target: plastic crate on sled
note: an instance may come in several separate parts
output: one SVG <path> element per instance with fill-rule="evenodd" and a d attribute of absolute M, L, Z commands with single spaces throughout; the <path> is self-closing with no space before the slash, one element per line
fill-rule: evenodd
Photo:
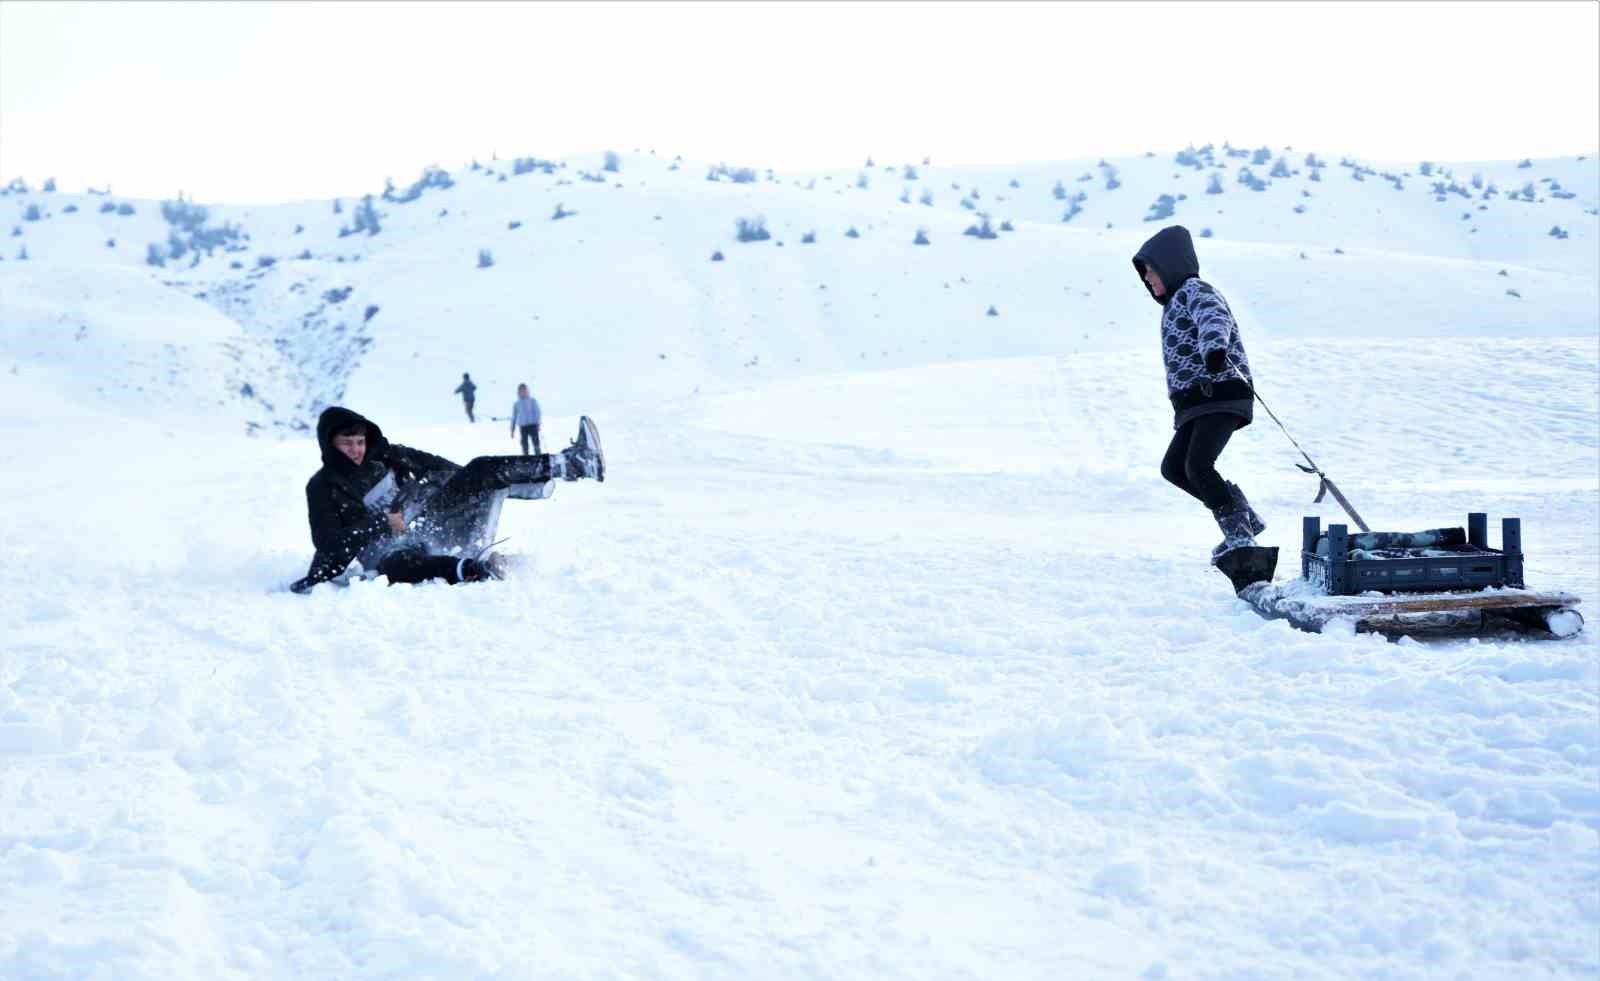
<path fill-rule="evenodd" d="M 1436 592 L 1524 586 L 1520 518 L 1502 518 L 1501 549 L 1489 548 L 1487 513 L 1469 513 L 1467 529 L 1444 528 L 1414 533 L 1359 533 L 1352 536 L 1345 524 L 1331 524 L 1324 534 L 1319 516 L 1303 518 L 1302 576 L 1331 595 L 1355 595 L 1370 592 Z"/>

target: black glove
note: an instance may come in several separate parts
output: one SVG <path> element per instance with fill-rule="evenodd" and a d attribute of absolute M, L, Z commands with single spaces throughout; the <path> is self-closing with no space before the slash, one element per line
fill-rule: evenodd
<path fill-rule="evenodd" d="M 1208 372 L 1214 375 L 1223 373 L 1227 363 L 1226 352 L 1223 348 L 1209 350 L 1205 356 L 1205 366 Z"/>

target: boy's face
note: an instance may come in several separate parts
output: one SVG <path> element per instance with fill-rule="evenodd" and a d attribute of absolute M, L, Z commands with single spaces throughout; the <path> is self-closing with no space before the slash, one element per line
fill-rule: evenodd
<path fill-rule="evenodd" d="M 527 397 L 529 393 L 528 388 L 524 385 L 519 385 L 517 392 L 520 397 Z"/>
<path fill-rule="evenodd" d="M 363 464 L 367 446 L 367 440 L 365 434 L 359 435 L 341 435 L 334 438 L 333 445 L 358 467 Z"/>
<path fill-rule="evenodd" d="M 1148 285 L 1153 295 L 1159 297 L 1163 295 L 1165 291 L 1164 285 L 1157 272 L 1153 266 L 1146 264 L 1144 267 L 1143 278 Z"/>

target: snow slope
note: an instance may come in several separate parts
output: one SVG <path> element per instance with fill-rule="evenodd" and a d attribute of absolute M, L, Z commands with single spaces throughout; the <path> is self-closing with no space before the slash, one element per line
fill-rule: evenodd
<path fill-rule="evenodd" d="M 1308 636 L 1253 616 L 1204 565 L 1216 528 L 1154 472 L 1169 435 L 1151 304 L 1127 263 L 1168 160 L 1123 162 L 1113 229 L 1037 224 L 980 243 L 878 180 L 834 194 L 786 181 L 734 186 L 688 164 L 625 184 L 650 158 L 623 157 L 622 188 L 540 174 L 434 191 L 392 213 L 379 236 L 338 239 L 327 203 L 250 213 L 254 246 L 180 270 L 91 262 L 92 253 L 29 225 L 30 259 L 0 272 L 0 665 L 0 978 L 1020 977 L 1590 977 L 1600 969 L 1600 670 L 1594 629 L 1561 642 L 1500 636 L 1401 645 L 1347 633 Z M 1581 195 L 1525 208 L 1573 208 L 1569 240 L 1520 233 L 1458 240 L 1419 217 L 1444 204 L 1326 168 L 1323 181 L 1414 208 L 1400 228 L 1357 233 L 1292 211 L 1280 187 L 1221 195 L 1285 213 L 1201 243 L 1203 265 L 1239 313 L 1265 397 L 1374 524 L 1398 529 L 1461 522 L 1469 509 L 1523 517 L 1529 581 L 1600 597 L 1600 293 L 1591 158 L 1533 165 Z M 300 597 L 277 591 L 309 558 L 300 490 L 317 463 L 311 441 L 245 436 L 305 422 L 321 397 L 347 397 L 399 440 L 459 459 L 512 448 L 499 422 L 468 426 L 448 399 L 461 365 L 492 393 L 530 374 L 560 442 L 583 411 L 600 420 L 610 479 L 507 507 L 501 526 L 527 564 L 518 579 L 469 588 L 356 585 Z M 1264 413 L 1222 459 L 1271 524 L 1264 541 L 1293 549 L 1302 513 L 1336 519 Z M 294 238 L 289 221 L 318 212 L 347 257 L 226 270 Z M 775 240 L 732 243 L 732 218 L 761 210 Z M 539 205 L 520 230 L 492 198 L 516 187 Z M 1047 177 L 1017 172 L 1050 209 Z M 547 222 L 556 194 L 578 215 Z"/>

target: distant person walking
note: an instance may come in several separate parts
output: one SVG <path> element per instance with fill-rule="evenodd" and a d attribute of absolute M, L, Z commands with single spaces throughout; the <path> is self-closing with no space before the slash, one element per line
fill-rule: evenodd
<path fill-rule="evenodd" d="M 476 385 L 471 381 L 469 373 L 464 372 L 461 384 L 453 392 L 461 395 L 469 422 L 475 422 L 473 410 L 475 402 L 475 395 Z"/>
<path fill-rule="evenodd" d="M 519 384 L 517 391 L 518 399 L 514 404 L 511 419 L 511 434 L 514 438 L 520 433 L 522 456 L 530 455 L 529 447 L 531 442 L 533 455 L 538 455 L 542 452 L 540 446 L 541 409 L 537 400 L 530 395 L 527 384 Z"/>

